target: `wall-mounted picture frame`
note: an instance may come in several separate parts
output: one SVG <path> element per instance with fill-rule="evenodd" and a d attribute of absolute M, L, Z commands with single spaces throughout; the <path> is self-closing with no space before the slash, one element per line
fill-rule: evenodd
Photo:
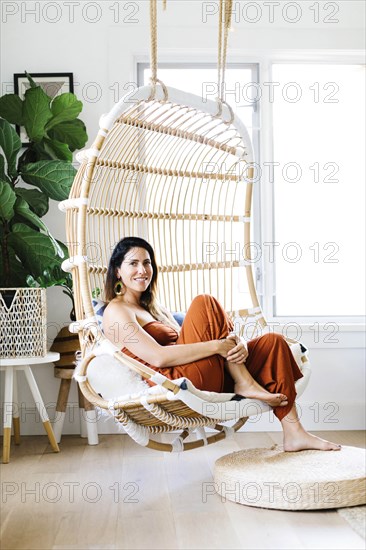
<path fill-rule="evenodd" d="M 74 88 L 73 73 L 30 73 L 34 81 L 42 87 L 46 94 L 53 98 L 64 93 L 69 92 L 74 93 Z M 18 95 L 23 100 L 26 92 L 30 85 L 28 80 L 24 73 L 14 73 L 14 93 Z M 29 140 L 23 127 L 16 126 L 20 138 L 23 146 L 27 146 Z"/>

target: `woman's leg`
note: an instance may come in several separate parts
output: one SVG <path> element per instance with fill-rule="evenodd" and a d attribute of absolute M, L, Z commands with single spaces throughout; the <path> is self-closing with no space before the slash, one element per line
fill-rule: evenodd
<path fill-rule="evenodd" d="M 224 365 L 231 378 L 231 388 L 227 391 L 232 391 L 234 385 L 234 392 L 245 397 L 262 400 L 274 407 L 287 405 L 287 397 L 282 393 L 273 394 L 261 387 L 254 379 L 243 364 L 230 363 L 217 354 L 199 361 L 178 367 L 175 367 L 173 372 L 174 378 L 184 376 L 191 380 L 197 388 L 213 391 L 223 391 L 224 379 Z M 209 295 L 199 295 L 193 301 L 187 312 L 177 344 L 184 344 L 225 338 L 233 328 L 233 324 L 219 302 L 213 297 Z"/>
<path fill-rule="evenodd" d="M 287 405 L 286 395 L 281 393 L 273 395 L 258 384 L 253 378 L 244 365 L 226 362 L 219 354 L 188 364 L 161 371 L 169 377 L 177 378 L 183 376 L 189 379 L 199 389 L 220 392 L 224 389 L 225 366 L 231 378 L 231 386 L 227 391 L 231 392 L 234 386 L 234 392 L 245 397 L 263 400 L 272 406 L 283 406 Z M 214 297 L 205 294 L 196 296 L 187 312 L 177 344 L 184 344 L 224 338 L 233 330 L 233 324 L 219 302 Z"/>
<path fill-rule="evenodd" d="M 281 420 L 289 413 L 294 404 L 296 396 L 295 382 L 303 376 L 293 356 L 289 346 L 281 335 L 272 333 L 254 339 L 248 342 L 248 356 L 245 364 L 247 369 L 256 382 L 272 394 L 284 394 L 287 399 L 287 404 L 283 406 L 274 408 L 275 415 Z"/>
<path fill-rule="evenodd" d="M 293 357 L 291 350 L 282 336 L 277 334 L 268 334 L 248 342 L 248 349 L 249 353 L 246 363 L 247 368 L 254 378 L 268 390 L 274 392 L 282 392 L 288 397 L 288 405 L 274 408 L 274 413 L 280 420 L 284 435 L 284 451 L 297 451 L 309 449 L 326 450 L 339 450 L 340 446 L 312 435 L 304 429 L 298 417 L 295 404 L 296 393 L 295 382 L 303 376 Z"/>
<path fill-rule="evenodd" d="M 214 297 L 204 294 L 194 298 L 186 314 L 179 337 L 176 342 L 178 344 L 187 344 L 225 338 L 233 329 L 233 324 L 219 302 Z M 197 361 L 173 367 L 167 367 L 159 368 L 144 361 L 137 356 L 129 352 L 128 348 L 123 348 L 123 352 L 172 380 L 183 377 L 189 379 L 197 389 L 218 392 L 223 392 L 225 370 L 224 365 L 225 359 L 217 354 L 205 358 Z M 147 381 L 151 385 L 155 385 L 155 382 Z M 232 392 L 232 387 L 228 391 Z M 232 386 L 232 380 L 230 380 Z"/>
<path fill-rule="evenodd" d="M 311 434 L 304 429 L 298 417 L 295 404 L 290 411 L 281 421 L 284 437 L 283 441 L 284 445 L 284 451 L 289 451 L 293 452 L 295 451 L 315 449 L 318 450 L 340 450 L 341 446 L 320 438 Z"/>
<path fill-rule="evenodd" d="M 207 294 L 203 294 L 194 298 L 186 314 L 179 337 L 176 344 L 186 344 L 225 338 L 233 328 L 233 324 L 219 302 L 213 297 Z M 191 381 L 197 389 L 219 392 L 223 391 L 224 381 L 224 358 L 216 354 L 201 360 L 168 369 L 158 369 L 168 377 L 173 379 L 181 377 L 185 377 Z"/>
<path fill-rule="evenodd" d="M 225 365 L 234 381 L 234 390 L 236 394 L 249 398 L 261 400 L 273 407 L 282 407 L 288 405 L 287 396 L 281 393 L 275 393 L 273 394 L 264 389 L 252 376 L 248 371 L 244 363 L 242 364 L 226 362 Z"/>

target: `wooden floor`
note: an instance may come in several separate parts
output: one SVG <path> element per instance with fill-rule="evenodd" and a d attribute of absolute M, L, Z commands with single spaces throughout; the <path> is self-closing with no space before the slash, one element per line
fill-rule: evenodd
<path fill-rule="evenodd" d="M 127 435 L 101 435 L 99 446 L 88 446 L 85 440 L 75 436 L 64 436 L 60 445 L 61 454 L 53 454 L 45 436 L 24 436 L 20 446 L 11 448 L 11 463 L 1 466 L 2 507 L 1 512 L 1 549 L 259 549 L 364 549 L 365 542 L 336 511 L 292 512 L 260 509 L 222 501 L 218 495 L 213 493 L 213 468 L 215 460 L 224 454 L 245 448 L 268 447 L 281 441 L 281 433 L 243 433 L 217 444 L 180 454 L 168 454 L 140 448 Z M 330 438 L 345 445 L 365 447 L 365 432 L 317 432 L 320 436 Z"/>

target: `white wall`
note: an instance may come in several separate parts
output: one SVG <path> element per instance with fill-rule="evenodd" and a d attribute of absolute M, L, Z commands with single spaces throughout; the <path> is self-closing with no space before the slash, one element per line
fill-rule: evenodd
<path fill-rule="evenodd" d="M 74 1 L 40 2 L 14 1 L 1 3 L 1 93 L 12 92 L 13 73 L 25 71 L 31 72 L 73 72 L 76 85 L 75 92 L 84 102 L 82 118 L 86 123 L 91 142 L 97 131 L 99 116 L 110 109 L 118 97 L 131 89 L 128 84 L 136 82 L 136 61 L 149 59 L 149 43 L 148 2 L 144 0 L 129 2 L 90 1 Z M 233 22 L 234 32 L 230 33 L 229 61 L 260 61 L 262 54 L 270 52 L 276 58 L 283 56 L 305 57 L 318 52 L 324 55 L 335 53 L 341 56 L 356 53 L 364 47 L 364 3 L 359 1 L 323 2 L 242 2 L 235 2 Z M 365 388 L 363 334 L 356 326 L 339 333 L 340 343 L 331 345 L 322 342 L 314 342 L 313 333 L 304 331 L 303 341 L 310 347 L 314 369 L 310 384 L 300 403 L 306 425 L 311 429 L 364 429 L 364 400 Z M 167 12 L 163 13 L 159 1 L 159 59 L 169 61 L 183 61 L 192 60 L 217 61 L 217 15 L 211 14 L 218 8 L 214 1 L 168 0 Z M 47 293 L 50 342 L 55 334 L 55 325 L 68 325 L 69 299 L 58 289 L 49 289 Z M 60 382 L 53 377 L 53 366 L 36 366 L 33 370 L 52 417 Z M 42 425 L 36 421 L 30 392 L 22 382 L 20 390 L 24 424 L 22 429 L 25 434 L 42 433 Z M 45 219 L 56 237 L 65 240 L 64 217 L 54 204 Z M 76 408 L 77 396 L 73 386 L 64 433 L 78 433 L 79 425 Z M 251 430 L 278 429 L 277 424 L 266 419 L 248 426 Z M 113 431 L 113 426 L 101 422 L 100 432 Z M 314 11 L 314 6 L 319 8 L 319 14 Z"/>

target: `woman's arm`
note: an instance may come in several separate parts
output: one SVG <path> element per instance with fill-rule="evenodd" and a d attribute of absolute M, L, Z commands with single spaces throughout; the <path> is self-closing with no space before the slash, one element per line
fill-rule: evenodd
<path fill-rule="evenodd" d="M 192 362 L 217 354 L 226 357 L 228 353 L 236 344 L 234 339 L 215 340 L 189 344 L 179 344 L 167 346 L 162 346 L 155 341 L 139 324 L 134 313 L 127 307 L 121 304 L 110 303 L 105 310 L 103 317 L 103 329 L 104 333 L 109 340 L 121 349 L 125 347 L 132 353 L 150 364 L 159 368 L 166 367 L 172 367 Z"/>

